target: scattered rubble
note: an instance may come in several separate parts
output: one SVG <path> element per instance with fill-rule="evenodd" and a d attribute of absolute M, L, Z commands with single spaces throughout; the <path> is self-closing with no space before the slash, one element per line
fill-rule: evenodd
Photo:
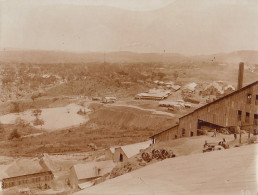
<path fill-rule="evenodd" d="M 151 153 L 145 152 L 143 152 L 141 156 L 142 156 L 142 158 L 145 162 L 149 163 L 152 159 L 163 160 L 167 158 L 172 158 L 177 156 L 171 151 L 168 151 L 164 149 L 156 150 L 158 149 L 153 149 Z"/>

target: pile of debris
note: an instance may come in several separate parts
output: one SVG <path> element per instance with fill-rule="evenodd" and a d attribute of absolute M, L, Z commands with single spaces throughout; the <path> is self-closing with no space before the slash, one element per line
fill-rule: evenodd
<path fill-rule="evenodd" d="M 137 166 L 129 162 L 125 162 L 127 163 L 124 163 L 119 166 L 117 166 L 112 170 L 110 174 L 110 178 L 114 178 L 119 176 L 130 172 L 136 169 Z"/>
<path fill-rule="evenodd" d="M 153 149 L 151 153 L 145 152 L 143 152 L 141 156 L 144 161 L 148 163 L 149 163 L 152 159 L 163 160 L 167 158 L 172 158 L 177 156 L 171 151 L 168 151 L 164 149 L 156 150 L 158 149 Z"/>

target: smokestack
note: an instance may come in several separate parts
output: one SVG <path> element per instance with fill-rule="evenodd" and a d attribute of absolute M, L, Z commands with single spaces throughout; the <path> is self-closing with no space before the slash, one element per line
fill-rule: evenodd
<path fill-rule="evenodd" d="M 239 66 L 238 81 L 238 83 L 237 90 L 241 89 L 243 86 L 243 82 L 244 68 L 244 64 L 245 63 L 241 62 L 240 61 Z"/>

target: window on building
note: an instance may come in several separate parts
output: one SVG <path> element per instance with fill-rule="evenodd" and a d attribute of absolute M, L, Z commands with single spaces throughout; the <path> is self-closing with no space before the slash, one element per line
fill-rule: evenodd
<path fill-rule="evenodd" d="M 250 113 L 246 112 L 246 115 L 245 122 L 248 123 L 250 122 Z"/>
<path fill-rule="evenodd" d="M 101 169 L 99 168 L 98 167 L 97 174 L 97 175 L 101 175 L 100 174 Z"/>
<path fill-rule="evenodd" d="M 124 155 L 120 154 L 120 160 L 119 158 L 120 162 L 123 162 L 123 156 Z"/>
<path fill-rule="evenodd" d="M 240 110 L 238 110 L 238 121 L 241 121 L 242 111 Z"/>
<path fill-rule="evenodd" d="M 251 104 L 252 95 L 249 93 L 247 95 L 247 103 L 250 104 Z"/>
<path fill-rule="evenodd" d="M 185 134 L 185 129 L 182 129 L 182 135 L 184 138 Z"/>
<path fill-rule="evenodd" d="M 256 95 L 256 98 L 255 105 L 258 105 L 258 95 Z"/>
<path fill-rule="evenodd" d="M 258 114 L 254 114 L 254 124 L 257 125 L 258 125 Z"/>

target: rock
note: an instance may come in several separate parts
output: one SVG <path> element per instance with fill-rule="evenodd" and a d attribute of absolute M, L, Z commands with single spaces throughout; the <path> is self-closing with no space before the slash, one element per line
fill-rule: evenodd
<path fill-rule="evenodd" d="M 142 162 L 140 162 L 139 165 L 142 166 L 146 166 L 146 163 Z"/>

